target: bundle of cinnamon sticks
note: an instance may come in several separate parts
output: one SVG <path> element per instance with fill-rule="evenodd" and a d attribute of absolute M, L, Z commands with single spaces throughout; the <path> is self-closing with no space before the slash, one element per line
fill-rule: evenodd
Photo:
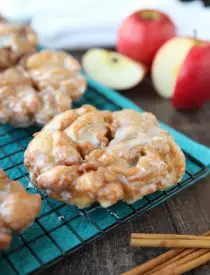
<path fill-rule="evenodd" d="M 134 268 L 127 272 L 123 273 L 123 275 L 177 275 L 182 274 L 198 267 L 210 261 L 210 231 L 209 231 L 200 236 L 188 235 L 160 234 L 151 234 L 131 233 L 131 247 L 157 247 L 174 248 L 163 254 L 141 265 Z"/>

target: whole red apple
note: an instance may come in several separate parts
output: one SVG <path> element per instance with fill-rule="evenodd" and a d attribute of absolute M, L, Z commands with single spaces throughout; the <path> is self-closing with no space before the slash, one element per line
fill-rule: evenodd
<path fill-rule="evenodd" d="M 118 32 L 117 45 L 117 50 L 121 53 L 135 60 L 143 63 L 148 66 L 151 65 L 156 52 L 161 46 L 165 42 L 169 39 L 176 35 L 176 29 L 174 24 L 170 18 L 162 12 L 155 10 L 140 10 L 129 16 L 123 21 L 120 27 Z"/>

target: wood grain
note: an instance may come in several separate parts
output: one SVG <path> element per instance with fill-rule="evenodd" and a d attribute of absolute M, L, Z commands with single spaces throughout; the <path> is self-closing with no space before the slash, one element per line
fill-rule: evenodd
<path fill-rule="evenodd" d="M 183 191 L 165 203 L 134 220 L 133 222 L 123 225 L 112 232 L 107 234 L 104 238 L 96 241 L 81 251 L 79 251 L 60 262 L 40 273 L 42 275 L 48 274 L 55 275 L 86 275 L 90 274 L 101 275 L 116 275 L 126 271 L 132 267 L 142 263 L 164 251 L 163 249 L 151 249 L 149 248 L 139 249 L 130 248 L 129 243 L 130 232 L 163 233 L 198 234 L 210 230 L 210 175 L 207 178 L 202 180 L 197 184 Z M 190 112 L 178 112 L 173 109 L 170 102 L 159 97 L 155 92 L 148 78 L 136 88 L 122 93 L 147 111 L 153 112 L 160 120 L 181 131 L 196 140 L 210 147 L 210 103 L 206 104 L 201 110 Z M 194 271 L 187 273 L 189 275 L 210 275 L 210 263 Z M 75 53 L 75 56 L 80 57 L 81 53 Z"/>

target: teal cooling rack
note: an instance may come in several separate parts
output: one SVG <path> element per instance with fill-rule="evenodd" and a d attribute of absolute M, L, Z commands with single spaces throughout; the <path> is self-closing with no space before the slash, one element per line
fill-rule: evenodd
<path fill-rule="evenodd" d="M 32 138 L 32 134 L 40 129 L 37 126 L 24 129 L 18 129 L 8 125 L 2 125 L 0 128 L 0 165 L 12 179 L 19 180 L 22 182 L 29 192 L 39 192 L 42 197 L 42 210 L 31 227 L 27 230 L 19 234 L 14 235 L 12 243 L 8 251 L 0 253 L 0 275 L 20 275 L 33 273 L 43 269 L 64 257 L 85 246 L 93 240 L 102 236 L 107 232 L 117 227 L 122 223 L 128 221 L 160 204 L 183 189 L 189 186 L 208 173 L 208 169 L 198 160 L 189 154 L 185 153 L 187 164 L 186 172 L 181 182 L 169 189 L 162 192 L 158 192 L 147 196 L 133 204 L 129 205 L 124 202 L 120 202 L 113 206 L 106 209 L 101 208 L 97 203 L 86 209 L 81 210 L 76 207 L 67 205 L 61 202 L 55 201 L 48 197 L 43 193 L 31 186 L 28 179 L 28 174 L 23 164 L 23 157 L 24 151 Z M 123 98 L 123 104 L 118 98 L 112 99 L 118 95 L 114 93 L 111 95 L 102 93 L 93 85 L 89 85 L 87 92 L 73 107 L 77 107 L 83 104 L 91 104 L 100 109 L 119 110 L 125 107 L 139 109 L 132 103 Z"/>

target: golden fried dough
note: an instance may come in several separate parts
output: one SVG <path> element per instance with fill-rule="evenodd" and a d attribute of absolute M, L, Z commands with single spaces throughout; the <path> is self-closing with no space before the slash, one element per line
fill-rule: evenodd
<path fill-rule="evenodd" d="M 84 77 L 79 73 L 80 69 L 79 63 L 70 55 L 64 52 L 58 51 L 49 51 L 45 50 L 31 55 L 24 58 L 18 66 L 12 67 L 0 73 L 0 122 L 5 123 L 10 123 L 18 127 L 26 127 L 36 122 L 39 124 L 44 125 L 50 121 L 54 116 L 71 108 L 72 102 L 80 97 L 85 92 L 86 84 Z"/>
<path fill-rule="evenodd" d="M 13 231 L 18 232 L 29 227 L 37 215 L 40 209 L 41 203 L 41 199 L 40 195 L 36 194 L 31 194 L 27 192 L 21 184 L 17 181 L 13 181 L 9 179 L 2 169 L 0 169 L 0 249 L 4 249 L 7 248 L 11 240 L 11 235 Z"/>
<path fill-rule="evenodd" d="M 29 172 L 33 184 L 46 192 L 52 197 L 70 204 L 74 204 L 81 208 L 86 207 L 97 201 L 102 207 L 107 207 L 121 200 L 131 203 L 146 195 L 170 186 L 178 182 L 184 174 L 185 168 L 185 158 L 183 153 L 179 147 L 168 133 L 160 128 L 157 120 L 154 115 L 147 113 L 139 113 L 133 110 L 124 110 L 115 112 L 105 111 L 100 111 L 93 107 L 86 105 L 74 110 L 70 110 L 58 115 L 52 120 L 36 135 L 29 145 L 25 153 L 25 165 Z"/>
<path fill-rule="evenodd" d="M 32 53 L 36 50 L 37 42 L 37 37 L 36 33 L 32 30 L 30 26 L 26 25 L 20 25 L 3 21 L 1 21 L 0 24 L 0 70 L 2 70 L 10 67 L 16 64 L 20 59 L 22 57 L 28 54 Z"/>

